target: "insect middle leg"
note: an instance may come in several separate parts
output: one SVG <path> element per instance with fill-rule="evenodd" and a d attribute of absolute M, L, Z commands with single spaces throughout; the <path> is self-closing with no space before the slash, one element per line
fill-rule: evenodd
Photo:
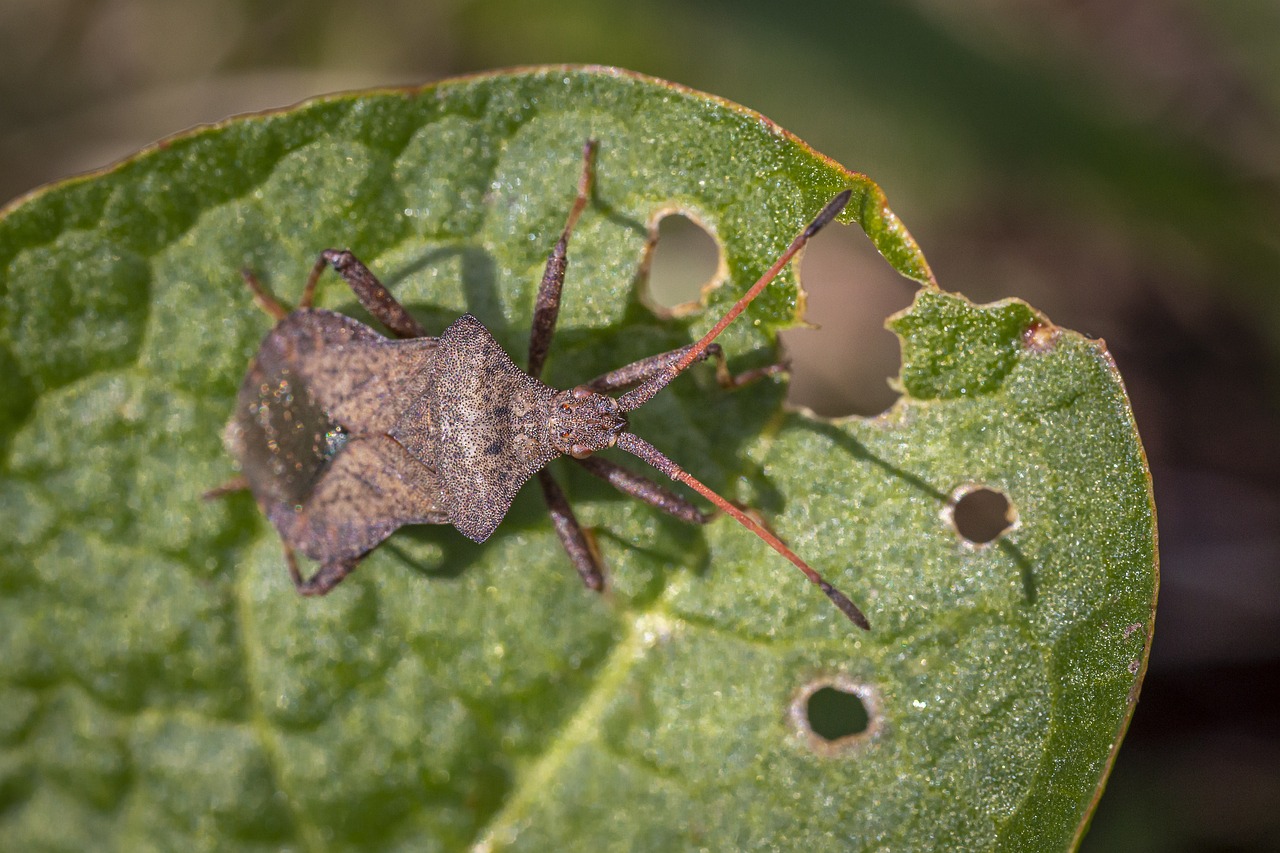
<path fill-rule="evenodd" d="M 599 591 L 604 587 L 603 562 L 591 531 L 582 527 L 558 484 L 544 468 L 537 474 L 557 534 L 573 565 L 588 588 Z M 574 460 L 591 473 L 609 483 L 623 493 L 687 523 L 705 524 L 715 517 L 648 478 L 610 461 L 592 456 Z"/>
<path fill-rule="evenodd" d="M 555 480 L 544 467 L 537 475 L 557 534 L 572 563 L 587 587 L 600 592 L 604 587 L 603 562 L 591 532 L 581 526 L 568 501 Z"/>

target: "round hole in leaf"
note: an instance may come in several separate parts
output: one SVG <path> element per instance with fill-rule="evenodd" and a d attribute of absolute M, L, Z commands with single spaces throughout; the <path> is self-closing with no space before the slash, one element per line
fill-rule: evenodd
<path fill-rule="evenodd" d="M 875 692 L 871 687 L 857 682 L 844 674 L 813 679 L 800 687 L 791 704 L 790 715 L 793 724 L 809 748 L 817 754 L 830 757 L 838 757 L 858 748 L 875 735 L 880 726 L 878 706 Z"/>
<path fill-rule="evenodd" d="M 720 277 L 723 262 L 718 244 L 705 227 L 689 216 L 681 213 L 669 212 L 661 216 L 656 229 L 657 239 L 649 259 L 648 299 L 657 308 L 672 311 L 699 301 L 702 290 Z"/>
<path fill-rule="evenodd" d="M 827 741 L 835 741 L 860 734 L 868 730 L 869 716 L 866 706 L 856 693 L 844 691 L 831 686 L 824 686 L 809 696 L 806 713 L 809 728 L 817 736 Z"/>
<path fill-rule="evenodd" d="M 958 533 L 967 541 L 974 544 L 986 544 L 992 542 L 1010 529 L 1016 520 L 1016 512 L 1005 495 L 988 487 L 975 487 L 964 491 L 955 502 L 951 514 L 952 521 Z"/>

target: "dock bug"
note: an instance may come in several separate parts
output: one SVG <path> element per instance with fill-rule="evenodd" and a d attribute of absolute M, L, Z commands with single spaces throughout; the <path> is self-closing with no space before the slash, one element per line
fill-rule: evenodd
<path fill-rule="evenodd" d="M 326 594 L 396 529 L 407 524 L 450 524 L 474 541 L 484 542 L 504 518 L 519 488 L 536 475 L 558 536 L 587 587 L 598 590 L 604 586 L 600 555 L 545 465 L 564 454 L 625 493 L 688 523 L 706 523 L 712 516 L 647 477 L 592 454 L 610 447 L 620 448 L 695 491 L 757 535 L 801 570 L 856 626 L 870 628 L 862 612 L 760 523 L 693 477 L 628 428 L 627 413 L 643 405 L 695 361 L 716 357 L 722 384 L 738 385 L 761 372 L 731 378 L 715 339 L 799 252 L 806 242 L 841 211 L 852 194 L 846 190 L 829 202 L 762 276 L 698 342 L 630 364 L 568 390 L 556 390 L 539 379 L 554 334 L 566 269 L 568 240 L 591 195 L 596 143 L 587 142 L 577 194 L 562 234 L 550 253 L 535 304 L 527 369 L 521 371 L 477 318 L 465 313 L 437 337 L 431 337 L 351 251 L 324 250 L 313 267 L 296 310 L 288 311 L 247 271 L 243 274 L 259 305 L 277 321 L 257 353 L 240 390 L 225 442 L 243 475 L 221 491 L 248 487 L 281 537 L 292 579 L 302 595 Z M 311 307 L 317 281 L 327 265 L 344 277 L 363 306 L 396 336 L 391 340 L 348 316 Z M 296 551 L 320 564 L 307 579 L 298 569 Z"/>

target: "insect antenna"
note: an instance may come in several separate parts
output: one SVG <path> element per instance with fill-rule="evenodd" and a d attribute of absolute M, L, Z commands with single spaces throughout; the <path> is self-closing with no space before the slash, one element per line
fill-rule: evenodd
<path fill-rule="evenodd" d="M 850 200 L 853 191 L 845 190 L 832 199 L 803 231 L 795 237 L 791 243 L 760 278 L 682 358 L 617 399 L 622 411 L 631 411 L 643 405 L 700 357 L 707 348 L 777 276 L 814 235 L 837 216 Z"/>
<path fill-rule="evenodd" d="M 622 432 L 617 437 L 617 447 L 638 457 L 672 479 L 693 489 L 755 534 L 792 563 L 837 606 L 850 621 L 864 630 L 870 630 L 869 621 L 852 601 L 828 582 L 777 537 L 736 506 L 698 480 L 643 439 L 629 432 Z M 683 357 L 667 368 L 618 398 L 620 409 L 629 411 L 643 405 L 698 358 L 724 329 L 751 303 L 819 230 L 835 218 L 850 200 L 851 190 L 845 190 L 830 201 L 815 218 L 792 242 L 763 275 Z"/>
<path fill-rule="evenodd" d="M 850 599 L 834 587 L 771 532 L 765 528 L 740 509 L 694 477 L 643 439 L 629 432 L 621 432 L 617 438 L 617 447 L 638 457 L 675 481 L 683 483 L 693 489 L 754 533 L 776 551 L 790 561 L 814 584 L 856 625 L 865 630 L 870 630 L 869 621 Z"/>

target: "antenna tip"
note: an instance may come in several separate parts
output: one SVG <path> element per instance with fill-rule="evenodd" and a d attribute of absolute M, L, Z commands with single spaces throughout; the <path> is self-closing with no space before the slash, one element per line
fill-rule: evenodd
<path fill-rule="evenodd" d="M 852 189 L 846 189 L 833 198 L 819 213 L 805 230 L 804 235 L 806 239 L 812 237 L 822 228 L 833 220 L 844 208 L 850 200 L 852 195 Z"/>
<path fill-rule="evenodd" d="M 870 631 L 870 624 L 866 617 L 860 610 L 849 598 L 828 583 L 824 581 L 819 585 L 822 590 L 850 621 L 863 630 Z"/>

